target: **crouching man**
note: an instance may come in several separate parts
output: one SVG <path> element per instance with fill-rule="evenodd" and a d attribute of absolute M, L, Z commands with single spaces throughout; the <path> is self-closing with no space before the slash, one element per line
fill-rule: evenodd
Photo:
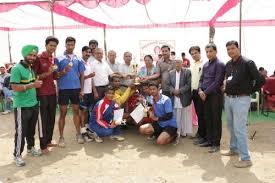
<path fill-rule="evenodd" d="M 170 98 L 162 94 L 160 94 L 158 86 L 156 83 L 150 83 L 149 86 L 150 92 L 153 98 L 152 105 L 152 109 L 149 113 L 150 118 L 155 122 L 151 123 L 148 123 L 141 126 L 140 126 L 139 130 L 141 134 L 148 135 L 157 138 L 157 144 L 162 145 L 168 144 L 169 143 L 174 140 L 177 135 L 177 127 L 176 120 L 173 116 L 173 110 L 172 103 Z"/>
<path fill-rule="evenodd" d="M 114 111 L 120 107 L 113 101 L 115 90 L 112 86 L 108 86 L 105 92 L 105 97 L 101 100 L 96 103 L 92 112 L 89 122 L 89 129 L 92 131 L 93 135 L 97 142 L 103 142 L 103 140 L 99 137 L 104 137 L 108 136 L 112 139 L 118 140 L 119 141 L 123 141 L 124 137 L 120 136 L 121 133 L 120 128 L 120 122 L 116 121 L 113 120 L 114 116 Z"/>

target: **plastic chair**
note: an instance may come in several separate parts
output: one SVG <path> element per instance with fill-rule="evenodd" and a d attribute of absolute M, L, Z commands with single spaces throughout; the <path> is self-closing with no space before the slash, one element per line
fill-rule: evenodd
<path fill-rule="evenodd" d="M 260 96 L 259 92 L 255 92 L 255 98 L 253 97 L 251 97 L 251 103 L 256 103 L 257 105 L 257 115 L 261 114 L 260 113 L 260 102 L 259 98 L 260 100 Z"/>

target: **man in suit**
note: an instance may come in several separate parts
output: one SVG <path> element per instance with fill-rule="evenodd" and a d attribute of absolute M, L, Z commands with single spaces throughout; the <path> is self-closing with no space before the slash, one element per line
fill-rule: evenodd
<path fill-rule="evenodd" d="M 176 64 L 175 67 L 177 68 L 169 72 L 169 75 L 168 84 L 170 91 L 172 103 L 173 103 L 174 113 L 176 116 L 177 125 L 178 129 L 177 131 L 178 137 L 175 142 L 176 143 L 180 142 L 179 141 L 179 137 L 181 136 L 185 136 L 188 134 L 192 134 L 192 118 L 191 97 L 191 72 L 189 69 L 185 68 L 182 67 L 182 60 L 176 60 Z"/>

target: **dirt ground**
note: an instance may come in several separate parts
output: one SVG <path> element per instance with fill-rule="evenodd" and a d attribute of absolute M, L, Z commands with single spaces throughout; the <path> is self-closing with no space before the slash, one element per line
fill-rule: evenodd
<path fill-rule="evenodd" d="M 65 129 L 65 139 L 67 144 L 66 148 L 53 148 L 49 155 L 45 155 L 40 157 L 28 157 L 24 152 L 24 158 L 27 164 L 25 167 L 20 168 L 16 167 L 12 159 L 14 128 L 13 115 L 2 115 L 0 118 L 0 182 L 41 182 L 45 183 L 52 182 L 66 182 L 127 183 L 162 183 L 179 182 L 198 183 L 202 182 L 225 183 L 275 183 L 275 123 L 259 123 L 249 126 L 249 134 L 252 135 L 254 130 L 258 130 L 254 140 L 249 140 L 250 149 L 252 160 L 254 164 L 251 168 L 241 169 L 237 169 L 233 167 L 233 163 L 237 158 L 222 157 L 220 153 L 210 154 L 207 152 L 207 148 L 201 148 L 193 145 L 190 138 L 182 138 L 180 144 L 176 146 L 170 145 L 163 147 L 158 146 L 137 133 L 136 129 L 132 129 L 126 130 L 124 134 L 127 139 L 123 142 L 118 142 L 107 139 L 101 145 L 94 142 L 87 143 L 83 145 L 77 144 L 75 140 L 75 130 L 73 125 L 71 116 L 67 117 L 67 123 Z M 228 148 L 229 136 L 224 124 L 221 149 L 224 150 Z M 59 137 L 56 125 L 54 136 L 55 140 Z M 39 147 L 39 141 L 36 139 L 36 147 Z"/>

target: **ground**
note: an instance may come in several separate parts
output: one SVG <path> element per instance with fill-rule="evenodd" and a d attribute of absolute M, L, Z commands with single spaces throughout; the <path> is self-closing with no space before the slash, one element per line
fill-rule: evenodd
<path fill-rule="evenodd" d="M 249 140 L 251 156 L 254 165 L 250 168 L 242 169 L 237 169 L 233 167 L 233 162 L 237 161 L 237 157 L 230 158 L 221 156 L 220 153 L 209 154 L 206 148 L 201 148 L 193 145 L 190 138 L 182 138 L 180 144 L 176 146 L 170 145 L 161 147 L 152 142 L 147 140 L 144 136 L 139 135 L 134 128 L 125 131 L 126 140 L 123 142 L 118 142 L 107 139 L 101 144 L 97 144 L 93 142 L 82 145 L 76 143 L 75 138 L 75 129 L 74 129 L 71 116 L 67 117 L 65 131 L 66 148 L 53 148 L 49 154 L 41 157 L 29 157 L 24 153 L 24 158 L 27 164 L 26 166 L 20 168 L 16 167 L 12 158 L 14 129 L 13 115 L 2 115 L 0 118 L 0 182 L 58 182 L 68 182 L 125 183 L 171 183 L 169 182 L 180 183 L 184 182 L 193 183 L 207 182 L 216 183 L 275 183 L 275 120 L 270 122 L 253 123 L 249 127 L 249 134 L 252 135 L 255 129 L 257 132 L 254 140 Z M 224 124 L 221 148 L 223 150 L 227 149 L 229 140 L 229 136 L 225 125 Z M 59 137 L 56 125 L 54 136 L 55 140 Z M 36 139 L 36 146 L 39 147 L 39 141 Z"/>

